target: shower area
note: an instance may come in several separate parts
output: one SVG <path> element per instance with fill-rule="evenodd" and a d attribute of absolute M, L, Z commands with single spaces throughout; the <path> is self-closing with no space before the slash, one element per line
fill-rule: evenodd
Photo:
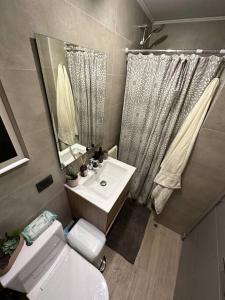
<path fill-rule="evenodd" d="M 220 94 L 223 84 L 224 57 L 225 49 L 161 49 L 160 45 L 169 37 L 163 33 L 164 26 L 160 25 L 149 30 L 147 25 L 142 25 L 138 28 L 144 33 L 139 43 L 140 49 L 126 49 L 127 63 L 127 73 L 121 129 L 119 149 L 119 159 L 137 168 L 131 183 L 131 198 L 155 212 L 156 220 L 182 235 L 186 236 L 222 197 L 222 186 L 218 188 L 218 193 L 209 199 L 202 197 L 197 193 L 193 195 L 193 191 L 200 188 L 195 178 L 196 185 L 191 189 L 192 180 L 188 178 L 187 173 L 190 168 L 189 166 L 195 157 L 194 150 L 198 147 L 202 129 L 215 102 Z M 202 175 L 203 168 L 197 164 L 198 173 Z M 207 155 L 207 150 L 203 148 L 203 155 Z M 154 36 L 154 42 L 150 39 Z M 159 38 L 157 33 L 161 33 Z M 207 194 L 207 190 L 202 192 Z"/>

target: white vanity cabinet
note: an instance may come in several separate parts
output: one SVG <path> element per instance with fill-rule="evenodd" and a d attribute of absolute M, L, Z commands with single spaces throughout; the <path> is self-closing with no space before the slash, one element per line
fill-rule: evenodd
<path fill-rule="evenodd" d="M 70 189 L 66 189 L 72 213 L 72 216 L 78 219 L 80 218 L 84 218 L 103 232 L 107 234 L 110 228 L 121 209 L 124 203 L 127 198 L 129 191 L 129 182 L 125 187 L 120 195 L 110 210 L 111 211 L 106 211 L 79 195 Z"/>
<path fill-rule="evenodd" d="M 113 158 L 106 159 L 97 170 L 89 171 L 86 177 L 79 177 L 79 186 L 72 188 L 67 185 L 65 185 L 71 208 L 73 217 L 80 218 L 82 217 L 100 229 L 102 232 L 107 233 L 123 205 L 129 193 L 129 185 L 136 168 Z"/>

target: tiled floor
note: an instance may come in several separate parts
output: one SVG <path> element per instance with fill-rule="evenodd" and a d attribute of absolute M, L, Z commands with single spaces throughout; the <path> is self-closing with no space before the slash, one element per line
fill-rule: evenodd
<path fill-rule="evenodd" d="M 121 256 L 110 248 L 106 247 L 107 267 L 104 273 L 109 289 L 110 300 L 173 300 L 174 291 L 182 243 L 179 235 L 160 225 L 156 228 L 154 225 L 153 218 L 150 217 L 146 230 L 142 244 L 134 265 L 133 265 L 128 262 Z"/>

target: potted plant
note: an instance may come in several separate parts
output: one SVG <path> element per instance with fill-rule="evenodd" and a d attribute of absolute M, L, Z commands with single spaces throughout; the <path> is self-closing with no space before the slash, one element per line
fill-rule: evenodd
<path fill-rule="evenodd" d="M 66 169 L 66 180 L 67 184 L 71 187 L 76 187 L 78 184 L 78 175 L 74 168 L 72 166 L 68 166 Z"/>
<path fill-rule="evenodd" d="M 0 240 L 0 276 L 1 276 L 8 272 L 12 266 L 21 250 L 24 243 L 24 240 L 19 230 L 16 230 L 5 234 L 5 238 L 1 239 Z"/>

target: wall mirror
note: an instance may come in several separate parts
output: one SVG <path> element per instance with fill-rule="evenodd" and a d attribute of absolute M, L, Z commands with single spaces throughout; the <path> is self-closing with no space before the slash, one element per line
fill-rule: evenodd
<path fill-rule="evenodd" d="M 92 49 L 84 48 L 74 44 L 36 33 L 36 40 L 42 71 L 48 102 L 58 154 L 61 166 L 63 168 L 85 153 L 91 145 L 102 144 L 103 138 L 104 114 L 105 89 L 106 79 L 106 54 L 100 52 Z"/>
<path fill-rule="evenodd" d="M 0 176 L 15 168 L 29 161 L 28 154 L 24 144 L 17 125 L 7 98 L 2 85 L 0 81 Z"/>

